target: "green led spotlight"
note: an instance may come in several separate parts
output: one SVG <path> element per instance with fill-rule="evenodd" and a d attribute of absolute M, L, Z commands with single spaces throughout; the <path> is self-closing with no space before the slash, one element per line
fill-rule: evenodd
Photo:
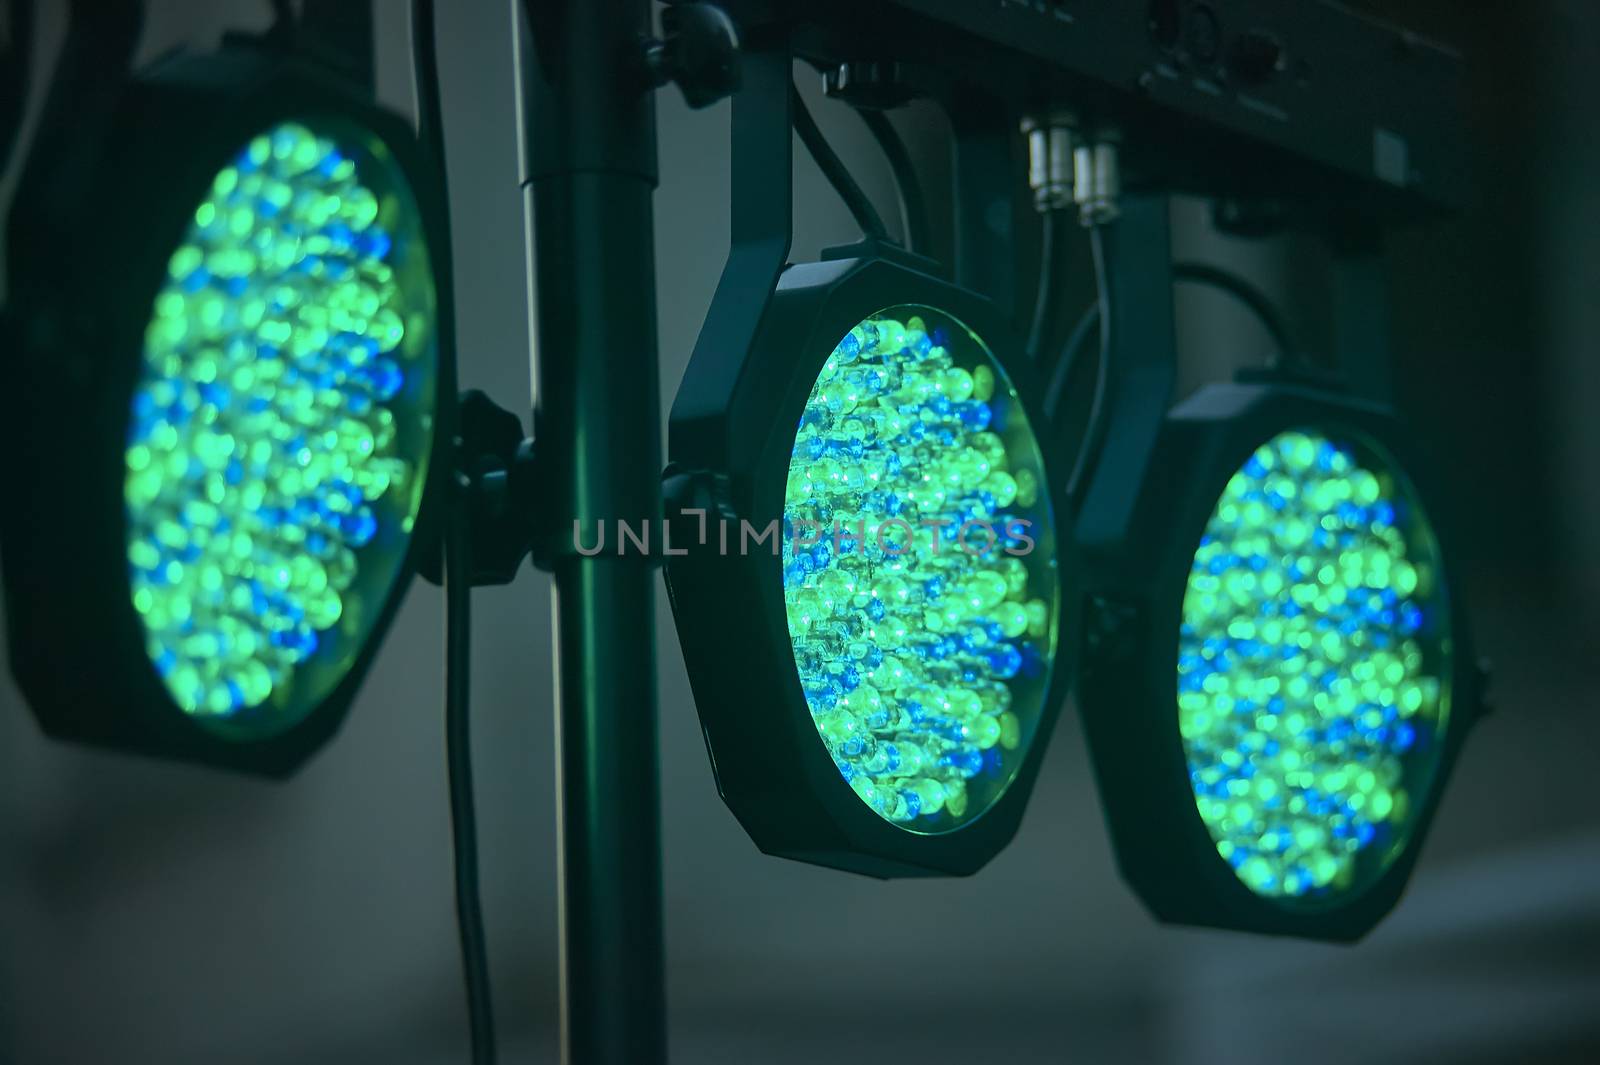
<path fill-rule="evenodd" d="M 1185 593 L 1177 664 L 1179 725 L 1199 812 L 1224 858 L 1247 887 L 1263 897 L 1312 902 L 1351 894 L 1371 882 L 1410 841 L 1415 796 L 1426 795 L 1437 770 L 1441 740 L 1448 725 L 1451 634 L 1442 562 L 1427 515 L 1400 470 L 1372 444 L 1340 443 L 1320 431 L 1291 429 L 1265 442 L 1229 480 L 1201 538 Z"/>
<path fill-rule="evenodd" d="M 733 362 L 709 325 L 676 400 L 671 423 L 668 511 L 674 523 L 666 573 L 691 680 L 722 796 L 763 851 L 878 876 L 966 873 L 982 867 L 1015 833 L 1056 711 L 1065 671 L 1056 661 L 1062 611 L 1053 498 L 1032 423 L 1026 368 L 1004 358 L 1017 348 L 989 303 L 897 260 L 864 257 L 789 267 L 772 295 L 754 344 Z"/>
<path fill-rule="evenodd" d="M 929 832 L 959 827 L 986 811 L 1010 783 L 1037 723 L 1057 621 L 1057 579 L 1049 562 L 1035 555 L 1032 529 L 1049 524 L 1049 507 L 1041 504 L 1042 459 L 1019 401 L 982 340 L 962 323 L 931 307 L 901 306 L 875 313 L 851 329 L 834 347 L 805 403 L 788 471 L 783 549 L 785 606 L 795 661 L 817 730 L 843 776 L 866 805 L 890 822 Z M 998 406 L 1006 435 L 992 432 Z"/>
<path fill-rule="evenodd" d="M 1207 387 L 1173 410 L 1156 438 L 1145 480 L 1123 492 L 1126 523 L 1105 525 L 1083 564 L 1094 569 L 1089 650 L 1082 665 L 1080 699 L 1120 864 L 1130 882 L 1160 918 L 1180 922 L 1331 939 L 1358 938 L 1393 907 L 1409 875 L 1461 743 L 1480 709 L 1482 683 L 1434 513 L 1423 501 L 1418 456 L 1392 415 L 1381 407 L 1295 385 L 1259 382 Z"/>
<path fill-rule="evenodd" d="M 43 135 L 12 215 L 10 335 L 20 350 L 20 384 L 8 419 L 23 460 L 8 486 L 4 560 L 13 669 L 46 731 L 66 738 L 273 774 L 292 770 L 337 728 L 413 570 L 448 434 L 442 398 L 453 395 L 446 246 L 434 175 L 406 124 L 325 77 L 256 50 L 170 62 L 128 83 L 100 128 L 75 137 Z"/>
<path fill-rule="evenodd" d="M 287 121 L 255 135 L 215 177 L 169 266 L 145 333 L 143 372 L 133 397 L 125 486 L 132 601 L 148 636 L 147 650 L 173 700 L 186 712 L 203 721 L 271 732 L 292 724 L 323 699 L 369 635 L 372 607 L 394 582 L 420 505 L 432 418 L 436 302 L 416 205 L 398 175 L 359 148 Z M 407 376 L 424 378 L 406 395 Z"/>

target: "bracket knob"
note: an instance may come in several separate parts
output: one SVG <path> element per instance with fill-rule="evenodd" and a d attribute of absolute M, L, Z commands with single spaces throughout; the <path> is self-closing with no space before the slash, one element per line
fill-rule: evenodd
<path fill-rule="evenodd" d="M 496 404 L 480 390 L 463 391 L 458 398 L 456 435 L 451 460 L 458 488 L 442 505 L 464 507 L 468 510 L 472 586 L 510 584 L 545 532 L 539 526 L 545 494 L 533 441 L 525 438 L 520 418 Z M 442 583 L 443 543 L 435 529 L 432 541 L 420 555 L 419 574 L 430 583 Z"/>
<path fill-rule="evenodd" d="M 690 108 L 704 108 L 735 92 L 740 87 L 739 44 L 736 27 L 727 14 L 713 4 L 695 2 L 671 5 L 662 12 L 663 38 L 647 41 L 645 48 L 645 63 L 651 85 L 658 88 L 670 82 L 676 82 Z"/>

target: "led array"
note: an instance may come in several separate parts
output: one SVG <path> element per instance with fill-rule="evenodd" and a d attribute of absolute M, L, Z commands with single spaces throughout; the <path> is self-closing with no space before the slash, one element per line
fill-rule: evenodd
<path fill-rule="evenodd" d="M 224 719 L 266 703 L 314 653 L 344 654 L 342 633 L 353 628 L 357 577 L 371 550 L 410 531 L 416 494 L 408 489 L 419 470 L 397 451 L 396 404 L 424 351 L 425 311 L 411 307 L 394 271 L 394 227 L 415 224 L 394 197 L 381 198 L 363 182 L 354 159 L 302 126 L 284 123 L 253 139 L 216 177 L 169 266 L 146 331 L 142 375 L 133 398 L 125 480 L 131 596 L 146 631 L 148 652 L 176 704 L 195 715 Z"/>
<path fill-rule="evenodd" d="M 1037 717 L 1039 690 L 1053 649 L 1056 601 L 1053 561 L 1032 550 L 1048 534 L 1037 452 L 1015 399 L 977 337 L 932 309 L 900 307 L 867 318 L 840 340 L 814 384 L 798 428 L 788 474 L 782 562 L 788 624 L 800 678 L 816 727 L 843 776 L 866 804 L 884 818 L 926 831 L 952 827 L 983 811 L 1009 781 Z"/>
<path fill-rule="evenodd" d="M 1184 601 L 1177 676 L 1179 721 L 1198 809 L 1222 855 L 1251 890 L 1266 897 L 1305 898 L 1351 889 L 1365 854 L 1380 864 L 1403 841 L 1411 810 L 1431 768 L 1444 715 L 1438 650 L 1445 618 L 1435 549 L 1422 517 L 1386 471 L 1365 468 L 1350 449 L 1312 432 L 1283 432 L 1261 448 L 1228 482 L 1195 555 Z"/>

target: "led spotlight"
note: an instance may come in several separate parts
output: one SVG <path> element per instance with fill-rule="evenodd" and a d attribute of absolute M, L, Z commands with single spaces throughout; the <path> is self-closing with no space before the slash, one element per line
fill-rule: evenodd
<path fill-rule="evenodd" d="M 1293 385 L 1262 381 L 1206 387 L 1171 411 L 1156 440 L 1144 481 L 1112 489 L 1125 522 L 1101 524 L 1083 559 L 1091 606 L 1079 698 L 1123 873 L 1157 916 L 1165 920 L 1330 939 L 1359 938 L 1390 910 L 1404 887 L 1464 735 L 1480 710 L 1481 682 L 1440 536 L 1419 492 L 1416 455 L 1387 409 Z"/>
<path fill-rule="evenodd" d="M 336 728 L 411 575 L 418 524 L 441 469 L 443 397 L 454 395 L 445 248 L 432 168 L 421 160 L 410 127 L 331 81 L 255 51 L 172 61 L 126 84 L 99 130 L 41 136 L 11 219 L 12 454 L 4 523 L 4 562 L 12 667 L 44 729 L 61 737 L 273 774 L 291 771 Z"/>
<path fill-rule="evenodd" d="M 1060 590 L 1053 502 L 1030 420 L 1029 391 L 1003 356 L 1018 349 L 987 302 L 900 263 L 873 257 L 794 266 L 785 271 L 752 345 L 739 357 L 703 340 L 676 401 L 671 422 L 668 512 L 675 517 L 666 572 L 685 657 L 722 795 L 759 846 L 769 853 L 880 876 L 968 873 L 980 867 L 1013 836 L 1057 708 Z"/>

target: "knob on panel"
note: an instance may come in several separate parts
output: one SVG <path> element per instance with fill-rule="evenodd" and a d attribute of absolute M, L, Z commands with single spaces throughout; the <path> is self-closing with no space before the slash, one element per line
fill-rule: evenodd
<path fill-rule="evenodd" d="M 1281 39 L 1269 32 L 1257 29 L 1245 32 L 1236 37 L 1229 50 L 1228 60 L 1230 73 L 1241 83 L 1259 85 L 1271 81 L 1287 67 L 1286 49 Z"/>

